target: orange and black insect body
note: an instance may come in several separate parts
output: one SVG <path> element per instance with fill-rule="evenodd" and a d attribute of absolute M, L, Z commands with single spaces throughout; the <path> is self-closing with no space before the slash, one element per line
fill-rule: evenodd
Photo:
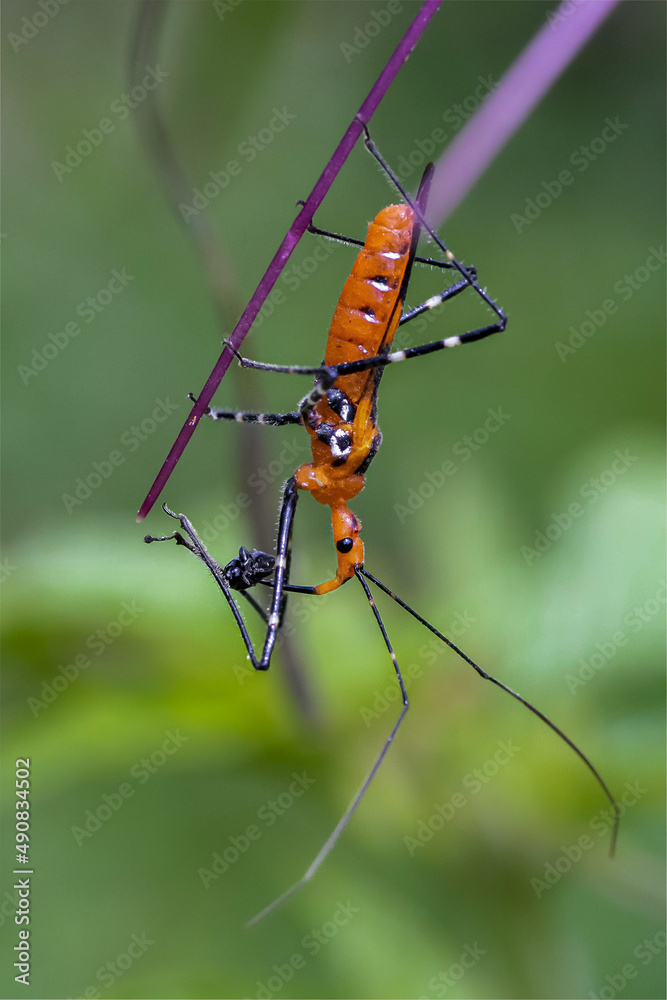
<path fill-rule="evenodd" d="M 377 425 L 377 392 L 383 368 L 379 367 L 337 378 L 332 388 L 318 398 L 319 389 L 305 401 L 302 411 L 304 423 L 312 439 L 312 462 L 302 465 L 295 473 L 296 488 L 310 492 L 317 502 L 331 506 L 333 537 L 337 552 L 337 572 L 334 578 L 313 588 L 318 595 L 330 592 L 353 577 L 363 565 L 364 551 L 360 536 L 361 524 L 347 504 L 364 488 L 364 475 L 381 442 L 381 434 Z M 369 226 L 366 241 L 345 284 L 333 317 L 323 363 L 331 369 L 342 363 L 363 360 L 388 353 L 400 319 L 419 230 L 412 211 L 407 205 L 392 205 L 382 211 Z M 431 176 L 430 170 L 422 183 L 419 197 L 425 198 Z"/>
<path fill-rule="evenodd" d="M 366 134 L 366 146 L 390 176 L 405 199 L 405 204 L 392 205 L 380 212 L 369 227 L 366 241 L 346 240 L 362 247 L 338 302 L 329 332 L 323 365 L 312 367 L 271 365 L 239 358 L 242 366 L 282 373 L 315 376 L 314 388 L 294 412 L 265 414 L 209 408 L 208 415 L 215 420 L 261 423 L 276 426 L 301 423 L 311 437 L 312 461 L 300 466 L 284 486 L 275 555 L 241 547 L 238 556 L 222 567 L 207 551 L 188 518 L 164 506 L 165 512 L 180 522 L 181 530 L 164 537 L 146 536 L 146 542 L 174 539 L 206 564 L 232 610 L 252 664 L 258 670 L 268 669 L 290 591 L 323 596 L 356 576 L 364 590 L 390 655 L 403 703 L 397 719 L 356 796 L 304 876 L 249 923 L 255 923 L 305 885 L 317 871 L 359 805 L 384 758 L 410 705 L 397 659 L 367 582 L 371 581 L 460 656 L 481 676 L 504 690 L 544 722 L 578 754 L 602 788 L 615 810 L 616 822 L 612 837 L 612 853 L 620 811 L 610 791 L 593 764 L 563 731 L 524 698 L 487 673 L 450 640 L 365 569 L 360 522 L 348 505 L 364 487 L 364 477 L 382 441 L 377 421 L 377 395 L 381 375 L 386 365 L 479 340 L 505 329 L 506 315 L 478 284 L 475 269 L 461 265 L 424 220 L 433 167 L 427 166 L 415 201 L 409 198 Z M 318 502 L 330 507 L 337 562 L 336 576 L 315 586 L 297 586 L 290 583 L 292 529 L 299 491 L 309 491 Z M 390 351 L 396 328 L 470 287 L 495 312 L 495 321 L 483 327 L 406 350 Z M 458 272 L 458 278 L 444 290 L 405 314 L 402 310 L 414 260 Z M 256 652 L 232 592 L 240 593 L 266 622 L 266 632 L 261 655 Z M 415 255 L 421 230 L 426 230 L 444 255 L 444 259 L 426 259 Z M 268 615 L 248 591 L 260 584 L 271 588 L 272 596 Z M 311 232 L 339 239 L 343 238 L 311 226 Z"/>

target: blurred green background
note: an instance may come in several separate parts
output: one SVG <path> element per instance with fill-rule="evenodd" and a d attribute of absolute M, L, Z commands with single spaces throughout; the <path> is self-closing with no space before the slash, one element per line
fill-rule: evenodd
<path fill-rule="evenodd" d="M 369 768 L 396 715 L 393 671 L 359 586 L 322 598 L 294 600 L 292 663 L 308 689 L 298 703 L 279 656 L 268 674 L 252 675 L 230 615 L 203 569 L 176 546 L 143 546 L 142 535 L 173 530 L 158 506 L 141 527 L 133 517 L 188 412 L 186 392 L 200 390 L 237 313 L 230 297 L 228 329 L 220 328 L 199 261 L 165 198 L 140 138 L 144 111 L 121 104 L 138 3 L 73 1 L 31 27 L 21 20 L 45 8 L 9 0 L 4 5 L 4 415 L 5 423 L 3 796 L 7 821 L 1 911 L 7 957 L 13 946 L 13 762 L 29 756 L 32 773 L 32 980 L 19 986 L 6 962 L 4 997 L 664 997 L 663 866 L 663 355 L 664 263 L 645 262 L 664 245 L 664 5 L 639 2 L 620 6 L 444 226 L 443 237 L 508 311 L 508 333 L 472 347 L 390 369 L 383 380 L 379 414 L 385 442 L 355 508 L 364 523 L 367 567 L 461 644 L 477 661 L 542 708 L 589 754 L 625 805 L 617 858 L 610 862 L 607 802 L 575 756 L 535 719 L 472 672 L 390 601 L 378 601 L 410 684 L 412 709 L 370 793 L 314 882 L 271 919 L 247 932 L 242 923 L 304 873 Z M 242 168 L 203 210 L 234 267 L 230 282 L 243 305 L 357 108 L 418 8 L 404 1 L 379 31 L 387 3 L 229 1 L 170 4 L 160 37 L 158 103 L 191 192 L 235 159 Z M 490 78 L 496 82 L 552 10 L 552 4 L 446 2 L 373 118 L 373 137 L 394 165 L 442 128 L 451 140 Z M 210 548 L 223 562 L 256 540 L 256 521 L 273 532 L 281 482 L 307 454 L 299 429 L 264 429 L 263 447 L 242 427 L 209 424 L 200 427 L 162 497 L 210 534 Z M 317 363 L 352 251 L 315 240 L 302 241 L 280 286 L 285 299 L 245 341 L 247 355 L 273 362 Z M 355 236 L 392 196 L 366 152 L 356 149 L 317 214 L 319 225 Z M 327 512 L 305 497 L 297 515 L 293 580 L 309 584 L 329 578 L 334 562 Z M 291 409 L 307 388 L 300 379 L 234 371 L 215 399 Z M 426 340 L 485 322 L 479 303 L 465 296 L 425 329 Z M 512 220 L 568 167 L 575 181 L 525 225 Z M 67 173 L 54 166 L 106 117 L 113 126 Z M 252 159 L 245 142 L 268 128 L 277 108 L 294 117 Z M 409 294 L 413 305 L 439 289 L 439 275 L 423 268 Z M 628 126 L 603 150 L 598 142 L 608 117 Z M 424 486 L 449 459 L 457 471 L 434 491 Z M 479 430 L 498 408 L 507 415 L 498 431 Z M 296 798 L 293 774 L 305 773 L 313 786 Z M 133 277 L 107 293 L 113 270 Z M 76 486 L 97 470 L 89 497 Z"/>

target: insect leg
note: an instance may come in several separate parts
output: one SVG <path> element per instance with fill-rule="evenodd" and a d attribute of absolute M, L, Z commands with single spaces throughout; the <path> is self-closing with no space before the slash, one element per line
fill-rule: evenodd
<path fill-rule="evenodd" d="M 450 286 L 434 296 L 431 297 L 422 304 L 403 313 L 399 322 L 399 327 L 420 315 L 432 309 L 457 295 L 469 287 L 469 282 L 465 279 Z"/>
<path fill-rule="evenodd" d="M 301 366 L 284 366 L 258 362 L 239 357 L 239 362 L 243 367 L 288 374 L 298 374 L 318 377 L 321 381 L 322 394 L 333 385 L 337 378 L 417 357 L 480 340 L 499 332 L 505 331 L 507 318 L 503 315 L 502 319 L 492 324 L 422 345 L 391 353 L 355 361 L 342 363 L 336 366 L 305 367 Z M 429 310 L 464 290 L 469 282 L 465 280 L 450 287 L 408 313 L 399 322 L 403 323 Z"/>
<path fill-rule="evenodd" d="M 174 539 L 177 543 L 183 545 L 206 565 L 214 579 L 223 593 L 231 609 L 254 669 L 267 669 L 258 659 L 255 653 L 252 642 L 238 607 L 233 597 L 223 569 L 217 561 L 212 558 L 199 538 L 192 524 L 184 514 L 177 514 L 163 504 L 163 510 L 171 517 L 179 521 L 182 531 L 187 536 L 188 542 L 178 530 L 169 536 L 157 536 L 145 535 L 144 542 L 164 541 Z"/>
<path fill-rule="evenodd" d="M 336 377 L 366 370 L 370 368 L 383 366 L 412 358 L 427 355 L 431 353 L 473 342 L 502 331 L 505 327 L 498 322 L 487 326 L 418 346 L 357 362 L 344 363 L 335 367 Z M 432 306 L 425 304 L 424 308 L 418 307 L 420 313 L 438 304 L 439 300 L 436 296 Z"/>
<path fill-rule="evenodd" d="M 336 368 L 323 365 L 312 367 L 279 365 L 255 361 L 241 356 L 240 354 L 229 341 L 225 340 L 224 344 L 235 355 L 240 366 L 245 368 L 289 374 L 299 374 L 317 376 L 321 379 L 324 391 L 333 386 L 336 378 Z"/>
<path fill-rule="evenodd" d="M 323 230 L 311 223 L 308 227 L 308 232 L 312 234 L 324 237 L 345 244 L 364 247 L 364 241 Z M 456 269 L 456 265 L 449 260 L 441 260 L 423 257 L 418 255 L 414 257 L 414 261 L 420 263 L 445 269 Z M 466 266 L 466 270 L 470 273 L 472 277 L 476 277 L 476 269 L 471 266 Z"/>
<path fill-rule="evenodd" d="M 505 330 L 506 326 L 506 319 L 503 315 L 503 319 L 488 325 L 422 345 L 391 353 L 355 361 L 342 363 L 336 366 L 326 366 L 312 367 L 275 365 L 239 358 L 240 364 L 244 367 L 281 373 L 315 376 L 321 379 L 323 391 L 331 387 L 337 378 L 436 352 L 442 350 L 474 342 Z M 464 290 L 469 282 L 463 281 L 440 293 L 408 313 L 401 319 L 402 324 L 431 309 Z"/>
<path fill-rule="evenodd" d="M 322 366 L 318 368 L 272 365 L 241 359 L 242 366 L 292 374 L 301 374 L 315 376 L 321 379 L 321 386 L 316 388 L 320 396 L 325 394 L 326 388 L 341 376 L 352 374 L 418 357 L 480 340 L 504 330 L 507 322 L 503 320 L 489 325 L 425 344 L 386 354 L 350 362 L 345 362 L 335 366 Z M 406 313 L 399 322 L 399 326 L 426 312 L 463 291 L 468 285 L 468 280 L 459 282 Z"/>
<path fill-rule="evenodd" d="M 371 581 L 448 646 L 477 672 L 480 677 L 490 681 L 523 705 L 542 721 L 578 755 L 595 779 L 612 805 L 615 816 L 610 849 L 610 856 L 614 855 L 620 819 L 620 809 L 606 783 L 594 765 L 578 746 L 553 722 L 529 701 L 485 671 L 455 644 L 376 578 L 365 570 L 361 569 L 357 571 Z"/>
<path fill-rule="evenodd" d="M 267 625 L 267 629 L 262 653 L 257 669 L 268 669 L 278 631 L 282 623 L 287 603 L 287 595 L 292 589 L 288 584 L 291 559 L 291 543 L 293 519 L 298 497 L 295 480 L 292 476 L 285 484 L 279 522 L 279 532 L 276 556 L 257 550 L 249 551 L 241 546 L 239 556 L 228 563 L 222 571 L 227 587 L 239 592 L 259 613 Z M 260 583 L 271 588 L 273 593 L 268 616 L 247 591 Z M 314 588 L 294 588 L 301 592 L 315 593 Z M 271 573 L 275 574 L 271 581 L 264 579 Z"/>
<path fill-rule="evenodd" d="M 247 411 L 236 411 L 210 407 L 204 415 L 216 421 L 223 420 L 265 425 L 274 426 L 283 426 L 300 423 L 300 417 L 298 412 L 280 413 L 259 413 Z"/>
<path fill-rule="evenodd" d="M 381 155 L 371 138 L 367 125 L 359 119 L 364 129 L 365 137 L 364 142 L 366 147 L 392 181 L 414 213 L 420 225 L 431 237 L 446 257 L 475 290 L 477 293 L 498 317 L 497 330 L 504 330 L 508 319 L 504 312 L 490 296 L 478 285 L 477 280 L 469 275 L 468 270 L 457 260 L 452 251 L 448 249 L 429 224 L 425 218 L 423 206 L 409 196 L 391 168 Z"/>
<path fill-rule="evenodd" d="M 298 497 L 294 476 L 286 482 L 280 514 L 279 532 L 271 606 L 268 618 L 255 600 L 245 592 L 246 587 L 237 588 L 268 624 L 261 657 L 257 655 L 238 607 L 233 597 L 230 582 L 230 564 L 224 568 L 212 558 L 199 538 L 192 524 L 184 514 L 176 514 L 163 503 L 163 508 L 168 515 L 179 521 L 181 530 L 166 536 L 145 536 L 145 542 L 174 540 L 184 546 L 205 564 L 224 595 L 231 609 L 253 666 L 257 670 L 269 669 L 271 656 L 275 645 L 277 634 L 285 612 L 287 597 L 284 585 L 288 583 L 291 558 L 291 540 L 293 519 Z"/>
<path fill-rule="evenodd" d="M 310 409 L 334 383 L 338 377 L 365 371 L 400 361 L 476 341 L 505 330 L 507 321 L 504 313 L 493 303 L 493 307 L 499 317 L 495 323 L 436 341 L 404 350 L 351 362 L 342 363 L 336 366 L 307 367 L 303 366 L 285 366 L 253 361 L 242 357 L 235 351 L 241 367 L 281 373 L 308 375 L 320 380 L 307 404 Z M 470 286 L 474 287 L 489 304 L 493 301 L 477 286 L 474 269 L 468 269 L 464 278 L 403 315 L 399 322 L 399 327 L 459 294 Z M 461 274 L 465 271 L 460 266 Z"/>
<path fill-rule="evenodd" d="M 397 659 L 387 632 L 368 585 L 360 573 L 364 572 L 357 569 L 356 574 L 364 590 L 381 632 L 386 647 L 390 655 L 402 696 L 402 708 L 394 725 L 372 767 L 352 801 L 318 854 L 305 873 L 295 884 L 256 915 L 245 925 L 249 927 L 257 923 L 291 898 L 311 880 L 334 847 L 340 836 L 359 806 L 385 757 L 409 708 L 409 700 Z"/>
<path fill-rule="evenodd" d="M 213 420 L 233 421 L 274 426 L 283 426 L 300 423 L 300 416 L 298 412 L 276 413 L 260 413 L 249 411 L 228 410 L 209 406 L 204 412 L 203 416 L 207 416 Z M 190 392 L 187 397 L 193 402 L 197 401 L 196 397 Z"/>
<path fill-rule="evenodd" d="M 261 659 L 261 669 L 267 669 L 285 611 L 287 600 L 287 593 L 284 588 L 288 584 L 291 561 L 291 550 L 293 521 L 298 499 L 298 493 L 294 476 L 286 480 L 280 514 L 277 550 L 275 560 L 275 572 L 273 584 L 273 593 L 266 636 Z"/>

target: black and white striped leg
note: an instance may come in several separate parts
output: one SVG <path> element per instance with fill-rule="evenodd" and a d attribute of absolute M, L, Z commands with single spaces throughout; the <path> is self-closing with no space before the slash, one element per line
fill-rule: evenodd
<path fill-rule="evenodd" d="M 399 324 L 400 327 L 413 319 L 427 312 L 459 294 L 469 287 L 469 282 L 465 279 L 450 286 L 446 289 L 417 306 L 402 314 Z"/>
<path fill-rule="evenodd" d="M 401 693 L 402 705 L 399 715 L 371 769 L 350 804 L 316 857 L 302 877 L 289 889 L 252 918 L 245 926 L 251 926 L 257 923 L 290 899 L 312 879 L 334 847 L 340 836 L 361 803 L 384 759 L 409 708 L 409 700 L 398 662 L 387 632 L 368 585 L 362 575 L 363 570 L 356 569 L 356 574 L 364 590 L 383 637 L 384 642 L 391 658 Z"/>
<path fill-rule="evenodd" d="M 259 413 L 247 411 L 236 411 L 210 407 L 205 415 L 216 421 L 222 420 L 273 426 L 277 427 L 296 424 L 300 424 L 300 417 L 298 412 L 278 413 Z"/>
<path fill-rule="evenodd" d="M 609 788 L 597 769 L 583 752 L 557 725 L 525 698 L 485 671 L 455 644 L 375 577 L 363 569 L 357 571 L 371 581 L 442 641 L 477 672 L 481 678 L 488 680 L 523 705 L 544 723 L 576 753 L 593 776 L 611 804 L 614 812 L 614 822 L 610 850 L 610 856 L 614 855 L 620 819 L 620 809 Z"/>
<path fill-rule="evenodd" d="M 204 416 L 216 421 L 231 421 L 274 426 L 283 426 L 300 423 L 300 416 L 298 412 L 276 413 L 259 413 L 252 411 L 241 411 L 218 408 L 209 406 L 204 412 Z M 196 397 L 190 392 L 187 396 L 192 402 L 196 402 Z"/>
<path fill-rule="evenodd" d="M 492 324 L 405 350 L 332 366 L 311 367 L 274 365 L 242 359 L 243 367 L 288 374 L 296 374 L 314 376 L 322 380 L 323 385 L 318 388 L 319 398 L 326 393 L 326 386 L 332 385 L 337 378 L 417 357 L 480 340 L 504 330 L 506 326 L 506 318 L 503 314 L 502 319 Z M 412 319 L 433 308 L 464 289 L 468 282 L 463 282 L 452 286 L 453 292 L 448 289 L 407 313 L 407 319 Z"/>
<path fill-rule="evenodd" d="M 385 356 L 379 356 L 359 362 L 345 363 L 337 366 L 338 376 L 350 374 L 422 356 L 442 350 L 459 346 L 486 338 L 505 329 L 505 322 L 500 322 L 422 345 L 391 353 Z"/>
<path fill-rule="evenodd" d="M 507 322 L 506 316 L 486 294 L 472 281 L 467 276 L 416 307 L 403 314 L 399 322 L 400 327 L 459 294 L 472 285 L 492 307 L 499 318 L 495 323 L 433 342 L 361 361 L 345 363 L 335 366 L 336 377 L 354 373 L 429 354 L 441 350 L 477 341 L 505 330 Z"/>
<path fill-rule="evenodd" d="M 508 319 L 502 311 L 477 285 L 476 281 L 467 276 L 405 313 L 401 318 L 399 326 L 403 325 L 464 291 L 469 286 L 473 287 L 495 311 L 499 318 L 495 323 L 460 334 L 401 351 L 332 366 L 307 367 L 274 365 L 243 358 L 237 354 L 240 364 L 244 367 L 280 373 L 315 376 L 318 380 L 313 391 L 300 403 L 300 412 L 305 418 L 322 396 L 326 394 L 338 377 L 368 370 L 411 358 L 476 341 L 505 330 Z"/>
<path fill-rule="evenodd" d="M 293 522 L 298 499 L 298 492 L 293 475 L 286 482 L 281 506 L 273 587 L 273 593 L 260 669 L 268 669 L 278 632 L 285 613 L 287 602 L 287 592 L 284 587 L 289 581 L 289 575 L 291 564 L 291 553 Z"/>

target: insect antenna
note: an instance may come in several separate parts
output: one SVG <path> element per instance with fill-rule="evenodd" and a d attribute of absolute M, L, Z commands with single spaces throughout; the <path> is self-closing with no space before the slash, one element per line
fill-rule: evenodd
<path fill-rule="evenodd" d="M 334 847 L 338 839 L 362 801 L 383 761 L 408 710 L 409 704 L 407 693 L 395 653 L 383 622 L 368 585 L 362 576 L 363 570 L 356 569 L 356 574 L 363 588 L 379 627 L 386 647 L 390 655 L 401 691 L 403 705 L 399 715 L 371 769 L 343 815 L 325 843 L 303 876 L 288 889 L 246 923 L 246 928 L 256 924 L 285 903 L 304 887 L 314 876 Z M 311 588 L 299 588 L 306 592 Z"/>
<path fill-rule="evenodd" d="M 523 705 L 543 722 L 573 750 L 584 763 L 599 785 L 612 806 L 614 818 L 610 849 L 610 857 L 614 857 L 621 815 L 619 806 L 598 770 L 584 753 L 563 731 L 535 706 L 522 696 L 485 671 L 454 643 L 375 577 L 362 568 L 357 571 L 371 581 L 448 646 L 475 670 L 480 677 L 490 681 Z"/>

